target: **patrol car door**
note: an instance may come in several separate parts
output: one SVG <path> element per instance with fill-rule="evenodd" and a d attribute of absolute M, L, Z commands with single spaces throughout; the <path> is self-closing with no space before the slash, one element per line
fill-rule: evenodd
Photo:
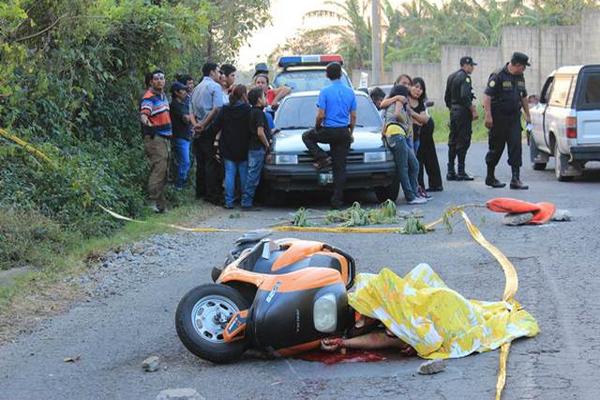
<path fill-rule="evenodd" d="M 547 118 L 547 114 L 549 103 L 549 99 L 552 92 L 554 77 L 550 76 L 546 81 L 541 92 L 539 104 L 535 106 L 531 113 L 533 128 L 533 134 L 536 145 L 538 148 L 546 152 L 551 153 L 548 135 Z"/>

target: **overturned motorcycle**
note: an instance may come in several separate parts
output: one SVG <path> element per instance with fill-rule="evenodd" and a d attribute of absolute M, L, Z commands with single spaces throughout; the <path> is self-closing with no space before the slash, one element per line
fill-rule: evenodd
<path fill-rule="evenodd" d="M 179 303 L 176 314 L 176 327 L 179 338 L 188 350 L 201 358 L 217 363 L 226 363 L 236 360 L 249 348 L 265 351 L 275 355 L 286 356 L 317 348 L 322 338 L 343 334 L 354 323 L 354 311 L 348 306 L 347 289 L 351 288 L 355 277 L 355 261 L 351 256 L 339 249 L 322 242 L 293 239 L 270 240 L 266 238 L 269 232 L 253 232 L 238 239 L 236 248 L 230 252 L 223 268 L 214 268 L 212 276 L 215 283 L 201 285 L 189 291 Z"/>

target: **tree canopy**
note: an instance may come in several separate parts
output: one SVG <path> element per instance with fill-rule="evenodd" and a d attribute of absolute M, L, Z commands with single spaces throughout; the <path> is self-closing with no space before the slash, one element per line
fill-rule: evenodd
<path fill-rule="evenodd" d="M 165 71 L 169 84 L 177 73 L 188 73 L 198 79 L 203 62 L 230 62 L 251 32 L 269 21 L 270 0 L 246 0 L 242 2 L 229 0 L 4 0 L 0 4 L 0 128 L 30 143 L 56 161 L 50 166 L 34 157 L 22 147 L 0 136 L 0 212 L 12 208 L 36 210 L 67 228 L 89 235 L 107 232 L 116 224 L 103 216 L 97 205 L 101 204 L 134 216 L 142 210 L 146 172 L 138 119 L 138 101 L 144 89 L 144 73 L 158 67 Z"/>
<path fill-rule="evenodd" d="M 516 0 L 449 0 L 440 5 L 426 0 L 415 0 L 402 4 L 400 8 L 395 7 L 387 0 L 381 0 L 384 33 L 383 54 L 388 65 L 395 61 L 405 61 L 428 62 L 439 61 L 441 54 L 440 48 L 446 44 L 484 46 L 496 46 L 500 42 L 503 28 L 510 25 L 533 26 L 556 25 L 570 25 L 578 23 L 585 8 L 599 8 L 600 4 L 595 0 L 534 0 L 530 1 Z M 309 45 L 313 42 L 302 39 L 314 37 L 316 33 L 330 44 L 329 50 L 339 52 L 344 56 L 351 68 L 370 67 L 371 41 L 370 9 L 368 0 L 330 0 L 322 3 L 324 7 L 307 13 L 304 18 L 333 18 L 338 24 L 316 30 L 305 30 L 292 39 L 298 44 L 306 43 L 308 51 L 313 49 Z M 304 52 L 297 45 L 295 51 Z"/>

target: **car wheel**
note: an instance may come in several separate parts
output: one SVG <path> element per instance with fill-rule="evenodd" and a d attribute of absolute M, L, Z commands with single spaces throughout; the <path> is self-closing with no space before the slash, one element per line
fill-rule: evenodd
<path fill-rule="evenodd" d="M 574 178 L 571 176 L 564 176 L 564 172 L 568 167 L 568 161 L 567 156 L 562 154 L 559 149 L 556 143 L 554 147 L 555 167 L 555 175 L 558 181 L 563 181 L 561 182 L 570 181 Z"/>
<path fill-rule="evenodd" d="M 396 179 L 390 186 L 383 187 L 379 187 L 375 188 L 375 192 L 378 202 L 383 203 L 389 199 L 395 202 L 398 196 L 400 187 L 399 183 Z"/>

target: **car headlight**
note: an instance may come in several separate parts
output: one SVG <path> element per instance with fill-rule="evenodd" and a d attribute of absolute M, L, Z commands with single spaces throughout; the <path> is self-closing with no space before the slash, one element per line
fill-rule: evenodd
<path fill-rule="evenodd" d="M 275 155 L 275 164 L 298 164 L 298 157 L 299 156 L 295 155 L 279 154 L 281 155 Z"/>
<path fill-rule="evenodd" d="M 385 162 L 386 160 L 386 154 L 385 150 L 380 152 L 365 152 L 364 155 L 364 162 L 366 163 L 381 162 Z"/>
<path fill-rule="evenodd" d="M 313 320 L 315 329 L 320 332 L 327 333 L 331 333 L 335 331 L 337 326 L 337 305 L 335 296 L 331 293 L 319 297 L 315 302 L 313 308 Z"/>

